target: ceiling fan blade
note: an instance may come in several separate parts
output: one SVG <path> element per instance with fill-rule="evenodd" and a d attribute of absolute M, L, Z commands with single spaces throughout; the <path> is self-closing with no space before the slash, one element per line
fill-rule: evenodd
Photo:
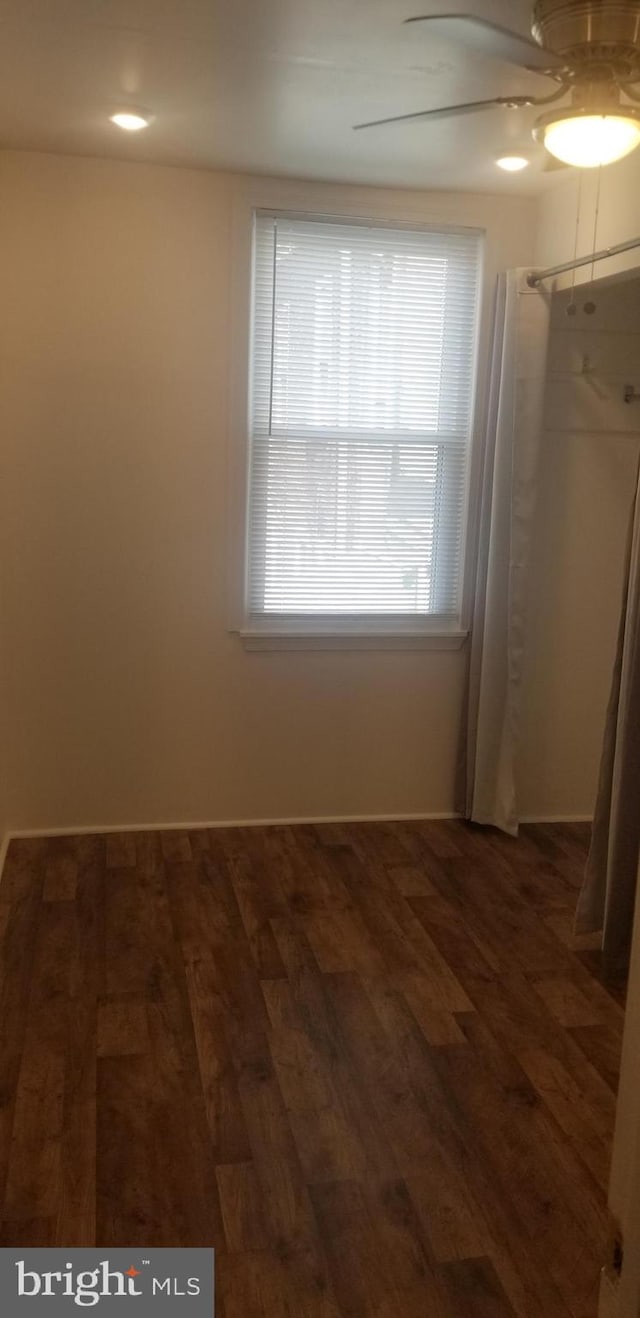
<path fill-rule="evenodd" d="M 474 15 L 459 13 L 460 14 L 420 16 L 404 20 L 406 24 L 429 24 L 431 34 L 450 40 L 459 40 L 490 57 L 507 61 L 537 72 L 557 71 L 567 67 L 565 62 L 558 56 L 516 33 Z"/>
<path fill-rule="evenodd" d="M 353 129 L 360 130 L 385 125 L 430 118 L 434 119 L 466 114 L 498 107 L 515 109 L 530 106 L 534 103 L 533 98 L 524 96 L 517 97 L 501 97 L 424 110 L 417 112 L 384 118 L 355 125 Z"/>

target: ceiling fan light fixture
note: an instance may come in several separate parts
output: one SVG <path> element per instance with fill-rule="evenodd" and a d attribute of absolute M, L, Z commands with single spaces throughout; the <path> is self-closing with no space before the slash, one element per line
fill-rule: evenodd
<path fill-rule="evenodd" d="M 613 108 L 608 107 L 599 113 L 592 107 L 583 110 L 575 108 L 552 112 L 539 119 L 534 130 L 534 136 L 554 156 L 566 164 L 580 168 L 591 168 L 610 164 L 628 155 L 640 145 L 640 109 L 627 105 Z"/>
<path fill-rule="evenodd" d="M 498 167 L 506 172 L 510 172 L 514 173 L 525 169 L 530 163 L 526 157 L 520 156 L 505 156 L 498 158 L 495 163 Z"/>

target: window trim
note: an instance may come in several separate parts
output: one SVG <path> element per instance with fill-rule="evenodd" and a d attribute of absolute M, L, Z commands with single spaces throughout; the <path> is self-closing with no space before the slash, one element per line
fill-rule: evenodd
<path fill-rule="evenodd" d="M 458 627 L 447 630 L 441 625 L 431 631 L 411 632 L 407 631 L 377 632 L 371 629 L 358 633 L 344 630 L 337 631 L 329 629 L 313 633 L 308 631 L 290 630 L 285 631 L 241 629 L 238 634 L 245 649 L 249 651 L 308 650 L 320 651 L 329 650 L 374 650 L 379 651 L 402 650 L 458 650 L 465 646 L 469 632 Z"/>
<path fill-rule="evenodd" d="M 487 230 L 482 225 L 457 223 L 442 215 L 424 217 L 432 197 L 424 193 L 425 208 L 419 212 L 402 203 L 402 195 L 388 197 L 383 205 L 368 205 L 366 211 L 341 197 L 342 185 L 295 184 L 284 180 L 264 180 L 264 193 L 254 179 L 235 201 L 233 212 L 232 307 L 231 328 L 231 407 L 228 466 L 229 488 L 227 530 L 228 558 L 229 629 L 249 651 L 370 649 L 375 650 L 460 650 L 469 635 L 471 607 L 471 547 L 476 535 L 480 432 L 484 404 L 481 373 L 484 334 Z M 265 615 L 263 623 L 247 613 L 248 511 L 250 464 L 250 374 L 252 329 L 253 239 L 254 218 L 260 214 L 319 221 L 338 221 L 362 226 L 399 228 L 412 231 L 461 233 L 478 239 L 478 277 L 469 456 L 466 469 L 465 512 L 461 573 L 461 610 L 456 619 L 411 615 L 411 625 L 397 615 L 360 616 L 355 614 L 336 616 L 295 615 L 286 624 L 276 615 Z M 307 192 L 327 192 L 327 205 L 305 204 Z M 334 190 L 339 196 L 338 204 L 328 204 Z M 289 204 L 293 192 L 296 204 Z"/>

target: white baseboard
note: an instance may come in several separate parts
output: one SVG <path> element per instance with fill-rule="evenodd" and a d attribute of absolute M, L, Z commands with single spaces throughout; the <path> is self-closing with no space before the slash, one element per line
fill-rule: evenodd
<path fill-rule="evenodd" d="M 125 824 L 103 824 L 9 830 L 5 838 L 3 850 L 0 854 L 5 855 L 10 841 L 14 839 L 22 839 L 136 832 L 175 831 L 193 831 L 207 829 L 267 827 L 325 824 L 428 821 L 449 820 L 461 818 L 456 812 L 407 813 L 363 814 L 312 816 L 297 816 L 219 820 L 206 820 Z"/>
<path fill-rule="evenodd" d="M 184 831 L 243 827 L 250 828 L 323 824 L 344 824 L 355 823 L 440 821 L 460 819 L 458 812 L 439 812 L 332 815 L 322 816 L 291 816 L 275 818 L 208 820 L 131 824 L 102 824 L 8 830 L 0 846 L 0 878 L 10 842 L 14 839 L 28 839 L 114 833 L 172 831 Z M 590 822 L 592 817 L 588 815 L 556 815 L 552 816 L 525 816 L 519 821 L 524 824 Z"/>
<path fill-rule="evenodd" d="M 538 814 L 529 816 L 521 816 L 519 822 L 522 824 L 592 823 L 593 819 L 593 814 L 576 814 L 542 815 Z"/>

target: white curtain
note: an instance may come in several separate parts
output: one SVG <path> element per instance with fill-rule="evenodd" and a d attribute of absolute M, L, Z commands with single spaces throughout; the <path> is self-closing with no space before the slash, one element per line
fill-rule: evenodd
<path fill-rule="evenodd" d="M 477 823 L 494 825 L 509 833 L 517 834 L 516 750 L 518 741 L 527 586 L 543 417 L 550 306 L 546 290 L 528 288 L 525 270 L 512 270 L 499 277 L 496 299 L 495 325 L 484 461 L 467 703 L 463 731 L 458 797 L 459 812 Z"/>
<path fill-rule="evenodd" d="M 640 482 L 632 509 L 617 651 L 606 718 L 600 773 L 591 844 L 584 884 L 578 903 L 575 928 L 577 934 L 602 933 L 603 960 L 606 971 L 613 976 L 625 972 L 629 962 L 640 850 Z"/>

